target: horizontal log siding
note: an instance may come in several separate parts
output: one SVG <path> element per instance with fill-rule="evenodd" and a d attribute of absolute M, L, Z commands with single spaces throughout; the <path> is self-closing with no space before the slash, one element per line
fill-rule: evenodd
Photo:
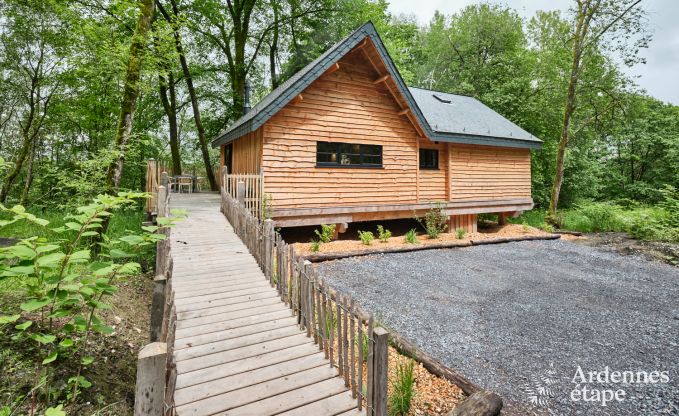
<path fill-rule="evenodd" d="M 419 169 L 419 192 L 420 202 L 439 201 L 443 201 L 447 200 L 446 190 L 448 162 L 448 151 L 446 143 L 442 143 L 436 144 L 426 138 L 420 138 L 420 149 L 439 149 L 439 169 L 435 170 L 427 169 Z"/>
<path fill-rule="evenodd" d="M 354 52 L 341 59 L 339 71 L 321 77 L 302 93 L 303 100 L 287 105 L 264 125 L 263 167 L 265 192 L 271 195 L 275 208 L 293 208 L 331 206 L 350 206 L 372 204 L 416 203 L 415 183 L 417 170 L 416 149 L 417 133 L 406 117 L 397 114 L 400 109 L 388 91 L 381 85 L 372 84 L 379 74 Z M 316 141 L 329 141 L 383 145 L 383 165 L 382 169 L 316 167 Z"/>
<path fill-rule="evenodd" d="M 462 145 L 450 144 L 450 151 L 451 201 L 475 200 L 479 201 L 524 198 L 531 198 L 531 172 L 530 149 L 521 149 Z"/>
<path fill-rule="evenodd" d="M 250 174 L 260 174 L 262 153 L 262 134 L 263 130 L 260 126 L 260 128 L 233 141 L 233 165 L 231 173 Z"/>

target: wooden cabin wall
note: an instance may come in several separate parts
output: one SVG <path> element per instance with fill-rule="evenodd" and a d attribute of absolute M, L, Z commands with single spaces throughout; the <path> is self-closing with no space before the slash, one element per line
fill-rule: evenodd
<path fill-rule="evenodd" d="M 451 144 L 449 165 L 451 186 L 450 191 L 450 200 L 455 201 L 478 201 L 525 198 L 531 198 L 531 172 L 530 149 L 525 149 Z"/>
<path fill-rule="evenodd" d="M 241 137 L 233 141 L 233 162 L 232 173 L 251 174 L 255 174 L 260 173 L 261 167 L 262 150 L 263 136 L 262 138 L 263 130 L 260 126 L 260 128 Z"/>
<path fill-rule="evenodd" d="M 400 109 L 391 95 L 382 84 L 373 84 L 379 75 L 360 52 L 351 52 L 339 61 L 340 69 L 330 74 L 323 75 L 303 92 L 301 101 L 291 102 L 264 125 L 263 167 L 265 192 L 270 194 L 275 208 L 372 205 L 416 202 L 417 146 L 418 133 L 406 117 L 397 115 Z M 327 141 L 383 145 L 383 169 L 316 167 L 316 141 Z"/>
<path fill-rule="evenodd" d="M 419 169 L 419 202 L 442 201 L 447 201 L 447 190 L 448 150 L 447 143 L 442 143 L 436 144 L 426 138 L 420 138 L 419 149 L 439 149 L 439 168 L 435 170 L 429 169 Z"/>

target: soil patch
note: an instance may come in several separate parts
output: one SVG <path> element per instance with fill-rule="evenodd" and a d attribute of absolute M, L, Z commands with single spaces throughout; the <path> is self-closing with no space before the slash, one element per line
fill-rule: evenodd
<path fill-rule="evenodd" d="M 597 247 L 609 249 L 623 255 L 638 255 L 653 261 L 658 261 L 675 266 L 679 266 L 679 244 L 675 243 L 652 241 L 636 240 L 627 233 L 611 232 L 604 232 L 600 233 L 592 233 L 584 234 L 580 237 L 563 235 L 562 239 L 578 244 L 593 247 Z"/>
<path fill-rule="evenodd" d="M 473 240 L 481 240 L 503 238 L 538 236 L 549 236 L 550 234 L 536 228 L 515 224 L 500 225 L 487 223 L 479 225 L 478 232 L 465 234 L 460 240 L 455 233 L 443 233 L 436 239 L 431 239 L 426 235 L 417 235 L 418 245 L 438 245 L 449 242 L 465 243 L 469 243 Z M 393 248 L 399 248 L 412 247 L 415 245 L 404 242 L 403 234 L 389 238 L 385 243 L 376 238 L 371 245 L 366 245 L 357 239 L 341 239 L 322 244 L 317 253 L 336 253 L 360 251 L 368 252 Z M 294 247 L 297 253 L 304 255 L 312 254 L 311 243 L 295 243 Z"/>

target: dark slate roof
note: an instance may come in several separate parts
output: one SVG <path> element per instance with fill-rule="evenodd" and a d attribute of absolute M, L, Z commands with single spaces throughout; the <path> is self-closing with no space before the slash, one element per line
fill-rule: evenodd
<path fill-rule="evenodd" d="M 464 137 L 465 136 L 482 138 L 486 137 L 491 138 L 495 141 L 504 140 L 517 140 L 540 144 L 540 140 L 491 109 L 480 101 L 472 97 L 410 87 L 409 89 L 415 101 L 424 115 L 429 125 L 436 135 L 447 136 L 447 135 Z"/>
<path fill-rule="evenodd" d="M 441 121 L 447 117 L 442 109 L 429 104 L 426 97 L 422 98 L 422 108 L 433 113 L 425 115 L 419 106 L 420 102 L 412 96 L 428 90 L 410 89 L 406 86 L 372 23 L 367 22 L 299 71 L 258 102 L 251 110 L 222 132 L 212 142 L 212 147 L 218 147 L 257 129 L 287 104 L 364 39 L 369 37 L 380 55 L 392 78 L 428 137 L 432 140 L 458 143 L 518 147 L 540 147 L 542 142 L 477 101 L 473 111 L 469 111 L 466 117 L 454 117 L 450 120 L 470 119 L 476 115 L 493 118 L 485 122 L 496 127 L 488 133 L 479 134 L 482 121 L 475 122 L 474 133 L 467 132 L 465 126 L 455 126 L 452 121 L 445 123 Z M 519 131 L 523 133 L 520 137 L 515 137 L 511 134 Z M 445 96 L 460 97 L 451 94 L 437 93 Z M 513 130 L 507 130 L 507 123 L 513 126 Z M 462 106 L 454 111 L 463 111 Z M 502 136 L 492 136 L 501 132 Z M 434 128 L 439 124 L 444 127 Z M 526 139 L 529 135 L 533 139 Z"/>

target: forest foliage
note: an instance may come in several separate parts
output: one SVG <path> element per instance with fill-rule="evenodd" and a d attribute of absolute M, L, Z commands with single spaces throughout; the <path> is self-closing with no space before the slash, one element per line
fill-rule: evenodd
<path fill-rule="evenodd" d="M 0 155 L 3 159 L 0 201 L 11 200 L 35 208 L 76 207 L 110 187 L 111 166 L 123 156 L 125 165 L 117 189 L 136 190 L 143 188 L 146 159 L 165 159 L 175 172 L 195 172 L 210 177 L 204 166 L 216 167 L 219 154 L 208 143 L 218 132 L 241 115 L 246 81 L 253 88 L 253 104 L 324 50 L 369 19 L 374 23 L 408 85 L 474 96 L 544 141 L 543 148 L 533 152 L 533 197 L 538 207 L 547 208 L 554 187 L 570 88 L 580 18 L 593 14 L 589 32 L 582 35 L 582 52 L 578 64 L 577 101 L 569 120 L 559 207 L 570 207 L 586 201 L 633 201 L 654 205 L 663 200 L 662 189 L 679 187 L 679 107 L 649 97 L 624 70 L 624 66 L 644 64 L 638 52 L 650 43 L 651 33 L 642 8 L 634 1 L 595 0 L 574 2 L 568 12 L 542 12 L 525 19 L 509 6 L 486 3 L 471 5 L 450 16 L 436 13 L 426 25 L 419 25 L 413 16 L 392 16 L 385 0 L 159 0 L 155 2 L 130 0 L 6 0 L 0 6 Z M 139 58 L 139 81 L 129 140 L 122 146 L 118 136 L 132 58 Z M 149 32 L 138 32 L 143 10 L 154 12 Z M 621 17 L 607 23 L 606 15 Z"/>

